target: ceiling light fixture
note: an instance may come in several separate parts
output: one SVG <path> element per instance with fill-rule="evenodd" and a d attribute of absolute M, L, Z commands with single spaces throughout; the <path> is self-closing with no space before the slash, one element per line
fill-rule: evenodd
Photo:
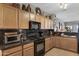
<path fill-rule="evenodd" d="M 68 5 L 67 3 L 60 3 L 59 6 L 61 9 L 67 9 Z"/>

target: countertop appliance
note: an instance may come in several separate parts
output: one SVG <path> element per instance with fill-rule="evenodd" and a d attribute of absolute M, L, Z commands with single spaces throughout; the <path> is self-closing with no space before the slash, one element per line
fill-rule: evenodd
<path fill-rule="evenodd" d="M 30 21 L 29 22 L 29 29 L 40 29 L 41 27 L 41 23 L 40 22 Z"/>
<path fill-rule="evenodd" d="M 4 40 L 5 44 L 14 43 L 15 42 L 19 42 L 20 40 L 20 35 L 17 34 L 17 32 L 7 32 L 9 33 L 5 32 L 4 35 Z"/>

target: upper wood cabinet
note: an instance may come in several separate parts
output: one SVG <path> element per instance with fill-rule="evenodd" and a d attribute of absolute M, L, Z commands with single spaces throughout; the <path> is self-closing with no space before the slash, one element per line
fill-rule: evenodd
<path fill-rule="evenodd" d="M 41 29 L 45 29 L 45 17 L 41 16 L 41 20 L 40 18 L 41 22 Z"/>
<path fill-rule="evenodd" d="M 53 29 L 53 20 L 50 20 L 50 29 Z"/>
<path fill-rule="evenodd" d="M 17 15 L 18 17 L 18 12 L 16 8 L 9 6 L 5 6 L 4 4 L 3 9 L 3 28 L 10 29 L 17 29 L 18 27 L 18 23 L 17 25 L 18 21 L 18 19 Z"/>
<path fill-rule="evenodd" d="M 3 27 L 3 8 L 1 3 L 0 5 L 0 29 L 4 28 Z"/>
<path fill-rule="evenodd" d="M 46 17 L 45 20 L 45 29 L 48 29 L 48 21 Z"/>
<path fill-rule="evenodd" d="M 25 11 L 19 10 L 19 28 L 22 29 L 28 29 L 29 27 L 29 13 Z"/>
<path fill-rule="evenodd" d="M 48 29 L 50 29 L 50 24 L 51 26 L 50 21 L 52 20 L 48 19 Z"/>
<path fill-rule="evenodd" d="M 28 20 L 32 21 L 36 21 L 35 18 L 35 14 L 31 13 L 30 14 L 30 19 Z"/>
<path fill-rule="evenodd" d="M 38 15 L 35 16 L 36 22 L 41 22 L 41 17 Z"/>
<path fill-rule="evenodd" d="M 45 29 L 45 17 L 44 16 L 36 15 L 36 21 L 41 23 L 41 29 Z"/>

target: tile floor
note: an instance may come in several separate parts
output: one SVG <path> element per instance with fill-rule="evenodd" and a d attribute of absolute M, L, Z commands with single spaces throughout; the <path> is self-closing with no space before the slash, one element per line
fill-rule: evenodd
<path fill-rule="evenodd" d="M 55 48 L 51 49 L 53 50 L 48 51 L 45 55 L 46 56 L 79 56 L 77 55 L 79 54 L 75 53 L 61 49 Z"/>

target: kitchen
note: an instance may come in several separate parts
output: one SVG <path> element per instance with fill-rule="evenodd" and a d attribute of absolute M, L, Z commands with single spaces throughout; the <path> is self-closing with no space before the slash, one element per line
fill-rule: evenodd
<path fill-rule="evenodd" d="M 78 25 L 79 23 L 76 19 L 76 21 L 68 21 L 67 19 L 64 20 L 67 20 L 66 22 L 65 22 L 61 20 L 60 19 L 62 18 L 57 18 L 59 15 L 59 17 L 63 16 L 62 19 L 64 19 L 64 17 L 62 12 L 60 13 L 56 14 L 50 14 L 48 13 L 51 13 L 51 10 L 47 11 L 49 12 L 44 11 L 44 7 L 48 9 L 49 8 L 50 10 L 49 6 L 54 5 L 54 6 L 57 5 L 55 6 L 59 5 L 54 10 L 56 10 L 56 13 L 59 12 L 56 9 L 60 6 L 65 6 L 65 3 L 61 4 L 61 3 L 59 4 L 55 3 L 57 4 L 51 3 L 36 3 L 38 4 L 30 3 L 31 4 L 25 3 L 26 4 L 18 3 L 7 3 L 3 4 L 0 4 L 0 56 L 53 56 L 54 53 L 53 52 L 49 53 L 51 50 L 55 51 L 52 49 L 58 49 L 66 51 L 72 53 L 69 55 L 76 55 L 74 54 L 78 55 L 79 53 L 79 41 L 78 34 L 79 36 L 78 31 L 79 33 L 78 29 Z M 59 8 L 59 10 L 63 11 L 65 13 L 66 13 L 66 9 Z M 71 6 L 75 5 L 76 6 L 79 4 L 72 4 Z M 63 53 L 60 55 L 65 55 L 65 53 Z M 68 10 L 67 13 L 69 13 Z M 57 55 L 59 53 L 58 51 Z M 54 8 L 56 7 L 51 7 Z M 78 8 L 77 6 L 76 8 Z M 71 10 L 70 8 L 69 10 Z"/>

